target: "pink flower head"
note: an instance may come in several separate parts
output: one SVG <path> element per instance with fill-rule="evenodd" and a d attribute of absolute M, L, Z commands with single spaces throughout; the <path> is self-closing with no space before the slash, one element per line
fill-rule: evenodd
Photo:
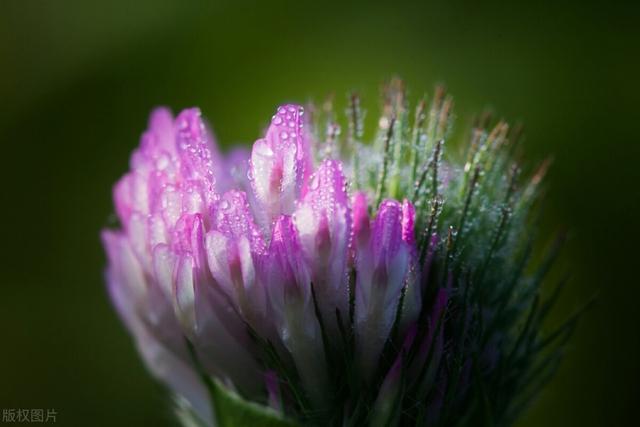
<path fill-rule="evenodd" d="M 313 425 L 407 425 L 418 419 L 441 425 L 454 425 L 461 410 L 483 410 L 486 400 L 473 397 L 474 384 L 496 385 L 500 405 L 493 414 L 507 414 L 512 389 L 501 389 L 495 373 L 502 369 L 507 380 L 528 377 L 519 370 L 531 361 L 519 343 L 535 348 L 537 324 L 525 331 L 529 336 L 513 340 L 513 323 L 533 294 L 533 280 L 522 275 L 525 269 L 513 265 L 523 246 L 514 237 L 505 237 L 511 214 L 518 215 L 513 227 L 522 226 L 539 178 L 517 195 L 497 167 L 507 167 L 508 154 L 496 154 L 506 143 L 504 126 L 484 136 L 471 148 L 467 166 L 457 167 L 440 162 L 451 103 L 438 91 L 427 121 L 424 103 L 419 104 L 411 133 L 402 84 L 389 87 L 375 142 L 361 144 L 359 101 L 351 97 L 349 133 L 343 145 L 331 113 L 324 131 L 317 128 L 301 106 L 289 104 L 277 108 L 264 135 L 252 147 L 221 154 L 198 109 L 186 109 L 175 118 L 166 108 L 155 109 L 130 162 L 130 169 L 114 186 L 113 197 L 120 228 L 101 233 L 108 260 L 106 276 L 110 297 L 151 373 L 167 386 L 195 419 L 191 425 L 214 425 L 218 410 L 212 406 L 220 388 Z M 495 180 L 485 185 L 483 198 L 475 197 L 482 176 Z M 475 422 L 484 413 L 467 418 Z"/>

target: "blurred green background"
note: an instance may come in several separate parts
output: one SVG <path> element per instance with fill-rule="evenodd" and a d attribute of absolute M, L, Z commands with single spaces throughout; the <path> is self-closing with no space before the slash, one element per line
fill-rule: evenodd
<path fill-rule="evenodd" d="M 127 168 L 129 155 L 145 126 L 149 110 L 162 103 L 175 109 L 200 105 L 223 145 L 253 142 L 279 102 L 319 99 L 333 90 L 339 100 L 350 88 L 360 91 L 373 118 L 380 82 L 396 73 L 406 80 L 414 98 L 443 81 L 456 98 L 458 128 L 467 124 L 472 113 L 488 105 L 505 118 L 526 123 L 526 148 L 532 163 L 552 154 L 554 158 L 544 222 L 550 232 L 564 226 L 572 232 L 559 269 L 572 272 L 573 280 L 555 316 L 558 320 L 600 289 L 599 301 L 582 322 L 558 375 L 522 419 L 519 426 L 612 426 L 633 424 L 639 392 L 638 268 L 639 145 L 640 11 L 637 6 L 591 1 L 575 3 L 529 1 L 500 4 L 483 2 L 362 3 L 282 1 L 217 3 L 174 1 L 0 1 L 0 125 L 2 196 L 2 241 L 0 303 L 0 408 L 55 408 L 61 425 L 173 425 L 165 394 L 146 374 L 126 333 L 108 303 L 102 279 L 105 258 L 97 235 L 112 213 L 111 186 Z"/>

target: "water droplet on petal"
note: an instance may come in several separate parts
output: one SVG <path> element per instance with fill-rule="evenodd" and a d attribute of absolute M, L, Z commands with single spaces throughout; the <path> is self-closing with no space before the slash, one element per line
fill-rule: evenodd
<path fill-rule="evenodd" d="M 314 190 L 318 189 L 319 185 L 319 179 L 316 177 L 314 177 L 311 181 L 309 188 L 310 190 Z"/>
<path fill-rule="evenodd" d="M 259 155 L 262 156 L 266 157 L 270 157 L 274 156 L 274 153 L 271 147 L 266 143 L 256 143 L 253 148 L 254 152 Z"/>

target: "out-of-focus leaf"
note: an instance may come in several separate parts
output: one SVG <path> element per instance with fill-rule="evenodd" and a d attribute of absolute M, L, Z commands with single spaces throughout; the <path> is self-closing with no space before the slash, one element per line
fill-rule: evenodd
<path fill-rule="evenodd" d="M 218 427 L 243 427 L 247 426 L 258 427 L 295 427 L 299 425 L 293 421 L 286 418 L 274 410 L 266 406 L 244 400 L 241 396 L 227 388 L 219 382 L 214 380 L 211 390 L 213 403 L 215 408 L 215 416 Z"/>

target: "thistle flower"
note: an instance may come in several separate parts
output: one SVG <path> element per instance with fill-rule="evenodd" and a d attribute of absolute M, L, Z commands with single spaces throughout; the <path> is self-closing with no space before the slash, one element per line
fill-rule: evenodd
<path fill-rule="evenodd" d="M 547 164 L 523 180 L 516 160 L 518 131 L 485 115 L 474 123 L 462 161 L 444 154 L 452 123 L 452 99 L 438 87 L 429 107 L 423 98 L 411 114 L 402 82 L 394 79 L 386 88 L 377 134 L 366 144 L 359 98 L 350 95 L 345 138 L 330 101 L 320 109 L 285 104 L 277 109 L 265 133 L 249 152 L 241 149 L 222 155 L 198 109 L 187 109 L 174 118 L 164 107 L 154 111 L 140 145 L 131 156 L 130 170 L 114 187 L 115 209 L 122 228 L 101 234 L 109 259 L 107 278 L 109 293 L 149 370 L 176 396 L 182 421 L 192 425 L 284 424 L 337 425 L 508 425 L 556 368 L 563 342 L 575 325 L 574 318 L 546 337 L 540 327 L 558 293 L 540 304 L 539 288 L 556 250 L 537 265 L 530 265 L 533 236 L 531 216 Z"/>

